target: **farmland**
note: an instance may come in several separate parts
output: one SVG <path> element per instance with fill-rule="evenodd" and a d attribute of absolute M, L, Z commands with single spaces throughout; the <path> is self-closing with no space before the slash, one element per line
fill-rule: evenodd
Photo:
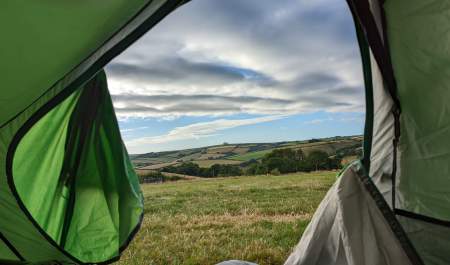
<path fill-rule="evenodd" d="M 116 265 L 183 264 L 194 264 L 207 265 L 230 259 L 238 259 L 251 261 L 261 264 L 282 264 L 298 241 L 318 205 L 334 181 L 338 172 L 323 172 L 291 174 L 278 176 L 250 176 L 193 180 L 159 184 L 150 184 L 142 185 L 145 201 L 145 216 L 142 227 L 136 238 L 125 252 L 121 261 Z"/>
<path fill-rule="evenodd" d="M 195 163 L 202 167 L 210 167 L 215 164 L 228 164 L 237 165 L 254 160 L 260 160 L 267 154 L 276 149 L 290 148 L 295 150 L 300 149 L 306 154 L 316 151 L 321 151 L 326 152 L 329 156 L 334 156 L 342 150 L 350 148 L 355 150 L 361 149 L 362 143 L 362 136 L 346 136 L 344 137 L 335 137 L 320 139 L 314 139 L 302 141 L 281 142 L 271 143 L 261 143 L 225 144 L 200 148 L 142 154 L 131 156 L 133 162 L 138 170 L 158 170 L 170 165 L 175 166 L 187 162 Z"/>

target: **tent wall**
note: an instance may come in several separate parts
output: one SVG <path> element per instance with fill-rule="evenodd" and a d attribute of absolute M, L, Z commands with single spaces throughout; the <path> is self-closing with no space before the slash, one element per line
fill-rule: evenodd
<path fill-rule="evenodd" d="M 388 21 L 388 31 L 392 56 L 398 86 L 398 94 L 402 105 L 401 126 L 401 135 L 399 148 L 401 153 L 401 171 L 398 175 L 398 206 L 406 210 L 438 219 L 450 221 L 450 153 L 448 145 L 450 144 L 450 109 L 448 105 L 450 97 L 450 67 L 450 54 L 448 46 L 450 39 L 448 32 L 448 26 L 450 11 L 450 1 L 425 1 L 410 0 L 407 5 L 405 1 L 390 1 L 385 4 Z"/>
<path fill-rule="evenodd" d="M 443 0 L 384 1 L 366 0 L 348 0 L 349 4 L 354 14 L 357 24 L 361 27 L 371 51 L 371 70 L 373 105 L 372 133 L 366 132 L 366 140 L 372 143 L 365 148 L 365 161 L 370 154 L 370 163 L 365 163 L 371 178 L 392 209 L 385 210 L 387 214 L 394 213 L 395 218 L 391 222 L 392 231 L 401 239 L 402 233 L 398 234 L 396 227 L 406 232 L 401 242 L 411 261 L 417 264 L 450 264 L 449 246 L 450 220 L 450 182 L 448 165 L 450 161 L 447 143 L 450 136 L 450 115 L 447 105 L 450 97 L 448 84 L 449 77 L 448 26 L 450 4 Z"/>
<path fill-rule="evenodd" d="M 138 182 L 121 139 L 111 100 L 106 85 L 106 77 L 102 71 L 95 78 L 60 102 L 51 100 L 47 112 L 37 113 L 18 131 L 8 149 L 8 156 L 5 166 L 8 178 L 0 178 L 3 183 L 0 195 L 4 198 L 0 205 L 0 209 L 5 217 L 0 219 L 5 243 L 11 244 L 10 251 L 3 254 L 0 248 L 1 259 L 11 260 L 12 249 L 16 251 L 16 259 L 38 262 L 49 260 L 56 260 L 69 264 L 111 261 L 115 260 L 137 230 L 142 218 L 143 204 Z M 71 148 L 71 141 L 75 141 L 75 148 Z"/>
<path fill-rule="evenodd" d="M 398 239 L 391 231 L 390 225 L 378 207 L 376 202 L 367 189 L 366 185 L 374 185 L 368 179 L 361 164 L 357 162 L 350 166 L 340 175 L 338 180 L 329 191 L 319 206 L 313 218 L 304 233 L 301 240 L 285 263 L 285 265 L 320 265 L 324 264 L 367 265 L 387 265 L 391 264 L 402 265 L 411 265 L 411 264 Z"/>
<path fill-rule="evenodd" d="M 21 202 L 28 211 L 29 215 L 56 244 L 81 261 L 95 262 L 108 260 L 117 256 L 121 247 L 126 243 L 133 231 L 139 224 L 143 209 L 142 198 L 134 171 L 120 137 L 120 133 L 106 84 L 106 76 L 102 72 L 59 104 L 32 126 L 20 140 L 13 158 L 12 182 Z M 33 172 L 32 178 L 29 172 Z"/>
<path fill-rule="evenodd" d="M 107 3 L 100 1 L 85 1 L 75 4 L 70 1 L 46 1 L 32 2 L 21 0 L 7 0 L 2 3 L 0 21 L 2 35 L 7 36 L 2 43 L 0 51 L 0 70 L 2 74 L 2 86 L 13 88 L 2 91 L 1 99 L 5 104 L 0 104 L 0 125 L 8 120 L 23 109 L 23 106 L 29 105 L 50 87 L 79 63 L 81 59 L 92 53 L 106 41 L 117 29 L 123 25 L 146 4 L 145 0 L 128 1 L 124 0 L 112 0 Z M 23 79 L 23 73 L 27 73 L 27 77 Z M 19 93 L 22 97 L 16 97 Z"/>
<path fill-rule="evenodd" d="M 448 29 L 450 10 L 450 2 L 443 0 L 412 0 L 410 1 L 387 1 L 384 6 L 387 20 L 387 32 L 394 70 L 397 82 L 397 91 L 402 110 L 400 118 L 400 134 L 398 150 L 399 156 L 399 167 L 395 180 L 395 211 L 400 221 L 408 233 L 411 240 L 426 264 L 450 264 L 450 176 L 450 154 L 449 149 L 450 129 L 450 110 L 449 106 L 450 92 L 450 53 L 448 47 L 450 37 Z"/>
<path fill-rule="evenodd" d="M 120 155 L 123 162 L 118 164 L 120 173 L 133 174 L 118 132 L 113 135 L 106 132 L 116 127 L 111 104 L 103 104 L 105 112 L 100 121 L 95 121 L 99 137 L 105 140 L 97 141 L 92 137 L 86 138 L 89 148 L 81 150 L 86 158 L 80 168 L 89 169 L 80 172 L 96 177 L 78 182 L 72 185 L 76 187 L 78 200 L 87 201 L 108 197 L 104 205 L 111 209 L 110 217 L 118 236 L 110 241 L 112 251 L 105 251 L 103 258 L 95 254 L 103 251 L 104 245 L 98 237 L 97 243 L 77 240 L 75 231 L 85 228 L 86 237 L 95 230 L 87 228 L 96 222 L 83 213 L 95 212 L 97 208 L 81 209 L 86 205 L 61 199 L 64 192 L 58 193 L 55 186 L 50 187 L 50 194 L 59 194 L 51 203 L 42 205 L 44 213 L 39 212 L 39 207 L 33 204 L 34 199 L 43 200 L 34 189 L 21 184 L 22 198 L 13 182 L 15 169 L 19 173 L 18 182 L 27 182 L 34 176 L 38 178 L 45 170 L 40 168 L 26 169 L 20 166 L 28 160 L 15 157 L 15 152 L 25 134 L 48 113 L 66 99 L 79 89 L 111 60 L 177 7 L 186 1 L 180 0 L 148 0 L 130 1 L 116 0 L 106 3 L 96 1 L 68 2 L 50 0 L 32 4 L 24 1 L 6 0 L 0 9 L 0 19 L 3 39 L 0 51 L 0 69 L 2 73 L 2 92 L 0 96 L 0 209 L 2 216 L 0 220 L 0 260 L 38 262 L 54 260 L 61 264 L 80 264 L 103 261 L 107 263 L 114 261 L 129 242 L 130 234 L 134 234 L 137 230 L 129 231 L 138 221 L 132 197 L 140 196 L 132 191 L 137 184 L 136 179 L 118 180 L 112 171 L 119 169 L 110 164 L 116 160 L 106 154 L 113 153 Z M 80 219 L 71 219 L 70 225 L 60 226 L 61 218 L 69 208 L 76 214 L 82 213 Z M 103 185 L 105 195 L 99 190 L 93 193 L 78 192 L 91 185 Z M 104 167 L 107 163 L 112 181 L 103 178 L 104 172 L 95 169 L 97 165 Z M 68 139 L 59 138 L 59 142 L 51 140 L 53 149 L 47 151 L 61 152 L 60 144 Z M 49 166 L 59 168 L 67 161 L 46 159 Z M 128 193 L 131 197 L 106 194 L 110 190 L 125 186 L 117 195 Z M 28 154 L 31 161 L 37 161 L 35 156 L 47 157 L 38 152 Z M 115 208 L 110 202 L 115 200 L 126 207 Z M 72 126 L 58 127 L 60 134 Z M 59 176 L 53 171 L 50 175 L 53 181 Z M 83 245 L 91 247 L 92 254 L 87 253 Z M 55 220 L 48 219 L 50 212 L 56 216 Z M 49 134 L 57 132 L 49 128 Z M 72 189 L 66 189 L 65 197 Z M 115 221 L 119 214 L 120 222 Z M 16 258 L 11 259 L 11 252 Z M 42 145 L 38 149 L 42 151 Z"/>

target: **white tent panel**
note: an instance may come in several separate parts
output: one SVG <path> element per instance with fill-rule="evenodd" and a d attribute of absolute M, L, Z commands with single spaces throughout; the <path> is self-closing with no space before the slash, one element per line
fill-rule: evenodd
<path fill-rule="evenodd" d="M 302 238 L 284 265 L 320 265 L 324 264 L 345 265 L 411 265 L 411 264 L 402 247 L 371 196 L 367 191 L 358 174 L 359 162 L 347 168 L 327 194 L 325 198 L 320 205 Z"/>

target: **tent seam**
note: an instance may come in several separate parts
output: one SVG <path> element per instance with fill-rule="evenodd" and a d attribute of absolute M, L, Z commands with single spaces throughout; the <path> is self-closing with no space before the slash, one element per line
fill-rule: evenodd
<path fill-rule="evenodd" d="M 4 234 L 0 232 L 0 238 L 16 257 L 21 261 L 25 261 L 25 260 L 18 250 L 15 247 L 5 236 Z"/>
<path fill-rule="evenodd" d="M 380 192 L 367 173 L 363 165 L 359 165 L 356 169 L 357 174 L 360 180 L 375 202 L 388 224 L 394 234 L 399 241 L 403 249 L 413 265 L 424 265 L 424 264 L 403 228 L 397 219 L 394 213 L 389 206 Z"/>

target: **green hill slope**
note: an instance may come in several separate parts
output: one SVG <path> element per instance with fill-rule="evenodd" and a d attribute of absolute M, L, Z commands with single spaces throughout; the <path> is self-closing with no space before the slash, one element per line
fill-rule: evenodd
<path fill-rule="evenodd" d="M 313 151 L 323 151 L 331 156 L 335 155 L 339 152 L 344 152 L 348 149 L 361 149 L 362 143 L 362 136 L 340 136 L 334 137 L 301 141 L 278 142 L 270 143 L 251 143 L 227 144 L 190 149 L 130 155 L 132 161 L 137 169 L 142 170 L 156 170 L 169 165 L 177 165 L 186 162 L 191 162 L 196 163 L 201 167 L 209 167 L 215 164 L 238 164 L 254 160 L 258 160 L 275 149 L 291 148 L 292 149 L 301 149 L 307 154 Z"/>

